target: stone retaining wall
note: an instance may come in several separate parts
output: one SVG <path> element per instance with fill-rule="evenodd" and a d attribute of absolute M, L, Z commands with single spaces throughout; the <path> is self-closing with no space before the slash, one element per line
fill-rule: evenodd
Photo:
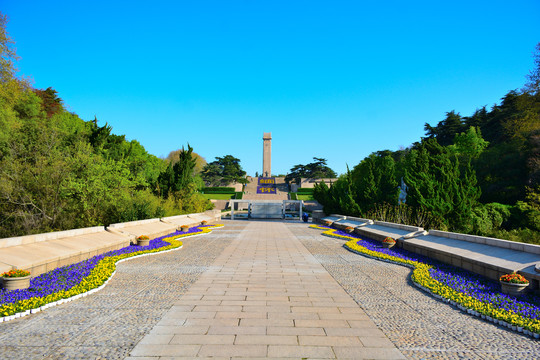
<path fill-rule="evenodd" d="M 503 248 L 535 254 L 540 254 L 540 246 L 532 244 L 516 242 L 512 241 L 494 238 L 471 235 L 456 233 L 442 231 L 436 230 L 430 230 L 429 233 L 430 235 L 465 241 L 469 242 L 489 245 L 498 247 Z"/>
<path fill-rule="evenodd" d="M 195 226 L 204 221 L 211 223 L 221 219 L 221 212 L 217 210 L 210 210 L 203 213 L 182 215 L 159 219 L 149 219 L 113 224 L 106 228 L 102 226 L 47 233 L 0 239 L 0 273 L 15 269 L 20 269 L 30 271 L 32 276 L 36 276 L 54 269 L 79 262 L 100 254 L 128 246 L 138 236 L 147 234 L 151 239 L 174 232 L 182 225 Z"/>
<path fill-rule="evenodd" d="M 492 279 L 498 280 L 501 275 L 513 272 L 518 272 L 527 278 L 531 282 L 530 289 L 536 289 L 540 287 L 540 260 L 540 245 L 515 242 L 500 239 L 433 230 L 426 232 L 423 228 L 374 220 L 374 224 L 360 225 L 354 228 L 354 233 L 361 237 L 365 237 L 380 241 L 387 237 L 396 239 L 398 247 L 456 266 Z M 335 228 L 342 228 L 346 223 L 353 224 L 352 220 L 357 218 L 347 217 L 337 214 L 331 214 L 330 216 L 314 219 L 314 222 L 324 223 L 330 221 Z M 368 219 L 358 219 L 364 221 Z"/>

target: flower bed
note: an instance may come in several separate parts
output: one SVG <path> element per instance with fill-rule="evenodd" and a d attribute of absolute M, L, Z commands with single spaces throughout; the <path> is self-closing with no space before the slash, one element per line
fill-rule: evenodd
<path fill-rule="evenodd" d="M 276 189 L 275 187 L 263 186 L 257 186 L 257 194 L 277 194 Z"/>
<path fill-rule="evenodd" d="M 117 262 L 138 256 L 144 256 L 165 251 L 171 251 L 179 248 L 183 245 L 179 238 L 210 233 L 212 228 L 224 225 L 207 225 L 190 228 L 188 232 L 177 232 L 152 240 L 148 246 L 135 246 L 131 245 L 121 249 L 108 252 L 91 258 L 73 265 L 65 266 L 40 275 L 32 279 L 28 289 L 11 291 L 0 290 L 0 322 L 6 321 L 35 312 L 39 311 L 51 306 L 83 296 L 91 292 L 96 291 L 105 286 L 115 271 Z"/>
<path fill-rule="evenodd" d="M 415 285 L 441 299 L 452 304 L 469 313 L 525 333 L 536 338 L 540 338 L 540 297 L 531 294 L 518 298 L 501 293 L 499 283 L 481 276 L 402 249 L 386 249 L 380 247 L 380 242 L 368 239 L 362 240 L 353 234 L 349 234 L 327 227 L 312 225 L 311 228 L 324 230 L 323 235 L 348 240 L 343 246 L 351 251 L 377 259 L 407 266 L 414 269 L 411 276 Z"/>

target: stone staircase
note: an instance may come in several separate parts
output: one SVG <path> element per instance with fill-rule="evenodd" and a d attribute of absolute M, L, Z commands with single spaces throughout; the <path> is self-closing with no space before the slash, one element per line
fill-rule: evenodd
<path fill-rule="evenodd" d="M 276 177 L 276 194 L 257 194 L 258 178 L 252 176 L 252 178 L 247 179 L 251 181 L 246 185 L 243 197 L 244 200 L 289 200 L 288 189 L 283 177 Z"/>

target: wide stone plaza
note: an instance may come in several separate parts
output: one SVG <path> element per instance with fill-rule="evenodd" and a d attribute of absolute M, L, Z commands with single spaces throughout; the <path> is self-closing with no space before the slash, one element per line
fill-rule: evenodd
<path fill-rule="evenodd" d="M 205 236 L 183 238 L 184 248 L 175 251 L 129 260 L 118 265 L 116 274 L 104 289 L 92 295 L 22 318 L 0 324 L 0 358 L 5 359 L 92 359 L 283 358 L 426 359 L 536 359 L 540 357 L 539 341 L 468 315 L 420 291 L 410 283 L 408 268 L 371 259 L 352 253 L 342 247 L 344 241 L 325 237 L 304 223 L 292 221 L 222 221 L 225 226 Z"/>

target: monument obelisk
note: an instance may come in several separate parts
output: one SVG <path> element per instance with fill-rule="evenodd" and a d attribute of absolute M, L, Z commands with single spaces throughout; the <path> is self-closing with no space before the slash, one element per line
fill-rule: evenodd
<path fill-rule="evenodd" d="M 263 133 L 263 169 L 262 176 L 265 177 L 270 177 L 271 175 L 271 133 Z"/>

